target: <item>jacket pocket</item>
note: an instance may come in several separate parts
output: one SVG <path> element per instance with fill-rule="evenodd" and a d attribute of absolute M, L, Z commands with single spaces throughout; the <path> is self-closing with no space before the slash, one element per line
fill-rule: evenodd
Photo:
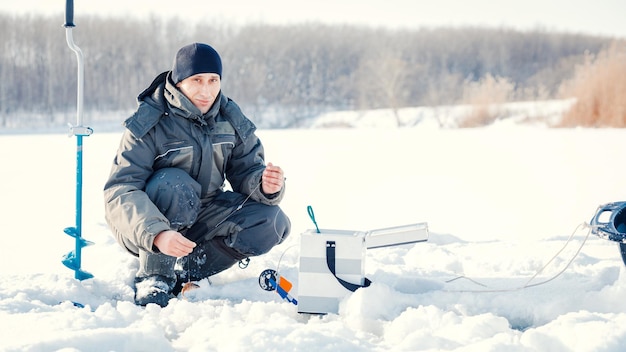
<path fill-rule="evenodd" d="M 189 145 L 185 142 L 172 142 L 163 145 L 159 153 L 155 158 L 154 163 L 154 170 L 158 169 L 170 167 L 178 168 L 184 170 L 189 173 L 192 171 L 194 151 L 193 146 Z"/>
<path fill-rule="evenodd" d="M 222 174 L 225 170 L 227 161 L 229 160 L 230 156 L 235 145 L 236 138 L 235 135 L 225 134 L 221 134 L 217 135 L 213 135 L 212 138 L 213 154 L 215 164 L 219 167 Z"/>
<path fill-rule="evenodd" d="M 219 134 L 215 135 L 212 135 L 212 143 L 214 147 L 219 146 L 224 146 L 224 145 L 228 147 L 233 148 L 235 144 L 236 138 L 234 134 Z"/>

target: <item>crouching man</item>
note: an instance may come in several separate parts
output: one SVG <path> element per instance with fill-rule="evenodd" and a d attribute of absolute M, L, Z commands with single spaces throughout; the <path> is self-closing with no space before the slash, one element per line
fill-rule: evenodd
<path fill-rule="evenodd" d="M 138 97 L 139 108 L 124 124 L 126 128 L 113 163 L 110 175 L 104 187 L 105 217 L 118 243 L 139 259 L 139 268 L 135 278 L 135 303 L 144 306 L 150 303 L 166 306 L 170 298 L 178 294 L 183 283 L 203 279 L 227 269 L 241 260 L 266 253 L 275 246 L 283 242 L 290 232 L 290 220 L 278 206 L 284 194 L 284 175 L 281 167 L 265 163 L 263 146 L 256 134 L 254 124 L 244 116 L 237 104 L 221 92 L 222 62 L 218 53 L 208 44 L 194 43 L 183 47 L 176 54 L 172 70 L 160 74 Z M 233 191 L 224 188 L 227 180 Z"/>

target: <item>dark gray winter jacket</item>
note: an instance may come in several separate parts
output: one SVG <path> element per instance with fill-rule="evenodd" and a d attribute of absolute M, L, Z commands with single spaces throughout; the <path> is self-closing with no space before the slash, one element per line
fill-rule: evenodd
<path fill-rule="evenodd" d="M 170 228 L 169 222 L 143 191 L 148 179 L 157 169 L 172 167 L 183 169 L 201 184 L 203 204 L 223 190 L 226 178 L 234 191 L 250 196 L 253 200 L 270 205 L 276 205 L 282 200 L 284 188 L 277 194 L 266 196 L 258 186 L 265 166 L 263 146 L 255 134 L 256 127 L 243 114 L 236 103 L 220 93 L 211 109 L 204 116 L 171 82 L 168 72 L 163 72 L 138 98 L 139 106 L 136 112 L 124 122 L 125 130 L 107 182 L 104 187 L 105 217 L 119 243 L 135 254 L 138 249 L 153 251 L 153 238 L 159 233 Z"/>

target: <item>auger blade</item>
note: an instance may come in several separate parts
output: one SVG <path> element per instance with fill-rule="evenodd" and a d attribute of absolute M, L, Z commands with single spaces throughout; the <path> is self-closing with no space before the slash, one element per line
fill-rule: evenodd
<path fill-rule="evenodd" d="M 77 262 L 76 254 L 74 250 L 73 250 L 66 254 L 62 260 L 62 263 L 67 267 L 72 270 L 79 270 L 79 266 Z"/>
<path fill-rule="evenodd" d="M 80 235 L 76 227 L 68 227 L 64 229 L 64 232 L 68 235 L 74 238 L 78 238 Z"/>
<path fill-rule="evenodd" d="M 75 278 L 80 281 L 92 278 L 94 277 L 92 274 L 81 269 L 77 269 L 79 270 L 75 270 Z"/>
<path fill-rule="evenodd" d="M 81 281 L 87 279 L 95 277 L 92 274 L 81 269 L 76 256 L 76 251 L 72 250 L 63 257 L 62 263 L 67 267 L 75 272 L 75 278 Z"/>

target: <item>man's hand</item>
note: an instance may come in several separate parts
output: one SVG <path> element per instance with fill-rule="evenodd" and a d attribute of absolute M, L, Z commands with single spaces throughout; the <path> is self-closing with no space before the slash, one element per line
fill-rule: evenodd
<path fill-rule="evenodd" d="M 164 254 L 169 255 L 175 257 L 183 257 L 191 253 L 193 249 L 196 245 L 196 243 L 184 237 L 183 235 L 176 231 L 171 230 L 167 230 L 160 233 L 156 235 L 153 242 L 156 247 Z"/>
<path fill-rule="evenodd" d="M 262 175 L 262 191 L 267 195 L 274 194 L 278 192 L 283 188 L 284 182 L 284 175 L 282 170 L 279 166 L 275 166 L 271 163 L 268 163 Z"/>

